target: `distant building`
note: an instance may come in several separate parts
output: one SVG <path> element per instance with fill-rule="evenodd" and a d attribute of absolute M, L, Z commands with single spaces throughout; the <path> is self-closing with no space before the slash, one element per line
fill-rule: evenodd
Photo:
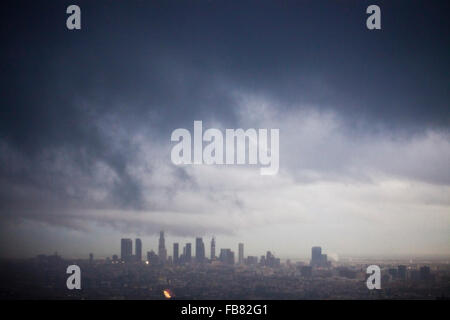
<path fill-rule="evenodd" d="M 93 261 L 93 253 L 89 253 L 89 262 L 92 263 Z"/>
<path fill-rule="evenodd" d="M 266 258 L 263 254 L 260 258 L 260 264 L 261 266 L 265 266 L 266 264 Z"/>
<path fill-rule="evenodd" d="M 388 271 L 389 274 L 391 275 L 392 279 L 397 279 L 398 277 L 398 269 L 394 268 L 389 268 Z"/>
<path fill-rule="evenodd" d="M 321 263 L 322 257 L 322 248 L 320 247 L 312 247 L 311 256 L 310 266 L 319 266 Z"/>
<path fill-rule="evenodd" d="M 132 240 L 130 239 L 121 239 L 121 260 L 125 262 L 130 262 L 132 259 Z"/>
<path fill-rule="evenodd" d="M 397 271 L 398 277 L 401 280 L 406 280 L 407 276 L 407 267 L 404 265 L 399 265 L 398 268 L 398 273 Z"/>
<path fill-rule="evenodd" d="M 173 264 L 179 264 L 179 243 L 174 243 L 173 246 Z"/>
<path fill-rule="evenodd" d="M 270 268 L 279 267 L 280 265 L 280 259 L 275 257 L 270 251 L 267 251 L 265 259 L 265 266 L 272 267 Z"/>
<path fill-rule="evenodd" d="M 210 255 L 210 259 L 213 260 L 216 258 L 215 242 L 215 238 L 213 237 L 211 241 Z"/>
<path fill-rule="evenodd" d="M 220 249 L 220 254 L 219 259 L 222 263 L 232 265 L 234 265 L 234 252 L 229 249 Z"/>
<path fill-rule="evenodd" d="M 203 263 L 205 260 L 205 247 L 203 241 L 201 237 L 197 237 L 199 238 L 196 238 L 196 262 L 199 263 Z"/>
<path fill-rule="evenodd" d="M 147 260 L 148 264 L 153 265 L 158 265 L 160 264 L 160 260 L 157 254 L 152 250 L 152 251 L 147 252 Z"/>
<path fill-rule="evenodd" d="M 164 231 L 160 231 L 160 235 L 158 249 L 158 253 L 159 259 L 161 263 L 165 263 L 167 258 L 167 250 L 166 252 L 165 244 Z"/>
<path fill-rule="evenodd" d="M 327 254 L 322 254 L 320 264 L 323 267 L 327 267 L 329 266 L 329 262 L 327 258 Z"/>
<path fill-rule="evenodd" d="M 135 238 L 135 257 L 136 261 L 141 262 L 142 260 L 142 244 L 141 239 L 137 238 L 136 240 Z"/>
<path fill-rule="evenodd" d="M 244 262 L 244 245 L 243 243 L 239 243 L 238 246 L 238 264 L 242 265 Z"/>
<path fill-rule="evenodd" d="M 316 247 L 312 247 L 311 255 L 310 266 L 315 267 L 329 267 L 330 265 L 327 259 L 327 255 L 326 254 L 322 254 L 322 248 L 317 246 Z"/>
<path fill-rule="evenodd" d="M 258 257 L 254 256 L 248 256 L 246 262 L 246 264 L 250 266 L 254 266 L 258 264 Z"/>
<path fill-rule="evenodd" d="M 184 259 L 186 263 L 190 263 L 192 258 L 192 247 L 191 243 L 186 243 L 185 250 L 185 259 Z"/>

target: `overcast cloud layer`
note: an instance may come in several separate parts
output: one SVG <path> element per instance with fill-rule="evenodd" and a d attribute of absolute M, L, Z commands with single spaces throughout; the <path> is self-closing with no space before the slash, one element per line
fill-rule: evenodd
<path fill-rule="evenodd" d="M 217 235 L 219 247 L 235 247 L 244 240 L 248 254 L 260 254 L 269 249 L 284 257 L 308 256 L 311 245 L 322 245 L 326 252 L 340 254 L 450 254 L 450 197 L 449 26 L 444 3 L 435 1 L 429 6 L 411 1 L 381 2 L 384 29 L 372 33 L 365 28 L 365 1 L 347 1 L 343 3 L 239 1 L 159 2 L 81 2 L 83 30 L 69 33 L 65 28 L 65 9 L 69 3 L 49 2 L 39 5 L 30 2 L 14 3 L 2 12 L 2 101 L 0 123 L 0 247 L 2 256 L 23 256 L 58 250 L 68 256 L 86 255 L 92 251 L 100 256 L 118 253 L 120 236 L 143 237 L 145 250 L 156 247 L 156 234 L 162 229 L 167 231 L 169 240 L 192 241 L 192 237 Z M 260 176 L 259 166 L 174 166 L 170 160 L 170 133 L 177 128 L 193 129 L 193 120 L 202 120 L 204 128 L 280 128 L 280 172 L 274 176 Z"/>

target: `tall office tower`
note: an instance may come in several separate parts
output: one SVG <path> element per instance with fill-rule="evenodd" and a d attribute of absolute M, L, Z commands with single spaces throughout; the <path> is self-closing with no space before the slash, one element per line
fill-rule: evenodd
<path fill-rule="evenodd" d="M 160 236 L 159 240 L 158 253 L 159 259 L 161 263 L 166 263 L 167 253 L 165 246 L 164 231 L 160 231 Z"/>
<path fill-rule="evenodd" d="M 238 248 L 238 264 L 240 264 L 240 265 L 244 263 L 244 245 L 243 243 L 239 243 Z"/>
<path fill-rule="evenodd" d="M 270 252 L 272 251 L 267 251 L 266 254 L 266 261 L 265 259 L 266 266 L 270 267 L 274 267 L 276 263 L 276 259 L 274 255 Z"/>
<path fill-rule="evenodd" d="M 178 264 L 179 262 L 179 243 L 174 243 L 173 246 L 173 264 Z"/>
<path fill-rule="evenodd" d="M 310 264 L 312 266 L 320 266 L 322 261 L 322 251 L 321 247 L 312 247 L 312 252 Z"/>
<path fill-rule="evenodd" d="M 121 260 L 125 262 L 130 262 L 132 259 L 132 240 L 130 239 L 121 239 Z"/>
<path fill-rule="evenodd" d="M 92 265 L 93 261 L 93 253 L 89 253 L 89 261 Z"/>
<path fill-rule="evenodd" d="M 234 260 L 234 252 L 229 249 L 221 249 L 220 252 L 219 260 L 223 263 L 225 264 L 234 265 L 235 261 Z"/>
<path fill-rule="evenodd" d="M 196 238 L 196 262 L 199 263 L 203 263 L 205 259 L 205 247 L 203 241 L 201 237 L 197 237 L 199 238 Z"/>
<path fill-rule="evenodd" d="M 142 260 L 142 244 L 141 239 L 137 238 L 135 240 L 135 255 L 136 261 L 141 262 Z"/>
<path fill-rule="evenodd" d="M 213 237 L 211 241 L 211 248 L 210 255 L 210 259 L 213 260 L 216 258 L 215 251 L 215 238 Z"/>
<path fill-rule="evenodd" d="M 192 252 L 191 243 L 186 243 L 185 250 L 185 261 L 186 263 L 190 263 L 191 262 Z"/>

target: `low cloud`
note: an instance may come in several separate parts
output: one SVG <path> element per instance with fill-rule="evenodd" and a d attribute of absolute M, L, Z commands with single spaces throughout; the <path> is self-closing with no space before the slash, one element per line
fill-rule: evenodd
<path fill-rule="evenodd" d="M 257 166 L 174 166 L 170 160 L 170 135 L 166 140 L 154 139 L 150 128 L 133 128 L 133 133 L 119 125 L 111 127 L 101 123 L 110 144 L 109 155 L 120 155 L 122 165 L 105 157 L 88 158 L 85 154 L 65 148 L 43 150 L 36 159 L 15 152 L 3 141 L 2 161 L 5 165 L 1 183 L 2 205 L 1 218 L 16 221 L 27 220 L 87 232 L 94 226 L 110 228 L 118 232 L 152 235 L 162 229 L 181 237 L 203 234 L 233 235 L 252 232 L 269 225 L 278 226 L 309 225 L 311 229 L 319 229 L 323 226 L 338 226 L 347 230 L 362 230 L 377 225 L 382 232 L 391 232 L 397 236 L 415 231 L 415 236 L 425 240 L 430 229 L 449 226 L 450 178 L 447 168 L 450 161 L 450 140 L 447 132 L 428 130 L 420 134 L 408 136 L 391 132 L 367 133 L 361 130 L 356 137 L 335 112 L 316 112 L 307 107 L 281 114 L 271 100 L 249 95 L 245 97 L 241 95 L 234 99 L 239 128 L 280 128 L 280 173 L 274 176 L 260 176 Z M 224 126 L 216 118 L 213 125 Z M 128 145 L 122 149 L 126 136 Z M 330 234 L 329 239 L 338 236 Z"/>

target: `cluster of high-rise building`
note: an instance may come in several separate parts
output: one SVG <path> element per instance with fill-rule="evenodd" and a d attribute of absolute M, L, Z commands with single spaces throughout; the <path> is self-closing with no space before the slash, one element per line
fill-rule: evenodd
<path fill-rule="evenodd" d="M 158 252 L 156 253 L 152 250 L 147 252 L 147 256 L 146 263 L 151 265 L 172 264 L 178 265 L 195 263 L 196 264 L 202 264 L 206 262 L 220 262 L 224 264 L 232 265 L 236 264 L 234 251 L 229 248 L 220 249 L 219 257 L 216 256 L 216 241 L 214 237 L 210 241 L 210 255 L 209 260 L 206 256 L 206 250 L 202 237 L 195 238 L 195 257 L 192 251 L 192 243 L 186 243 L 181 250 L 179 243 L 173 243 L 173 253 L 171 257 L 167 253 L 165 241 L 164 231 L 161 230 L 158 245 Z M 142 262 L 142 243 L 140 239 L 135 239 L 135 252 L 133 255 L 133 244 L 132 239 L 121 239 L 121 251 L 120 260 L 123 262 Z M 238 243 L 238 252 L 237 263 L 241 265 L 245 264 L 254 265 L 258 264 L 258 258 L 250 256 L 246 259 L 244 257 L 244 243 Z M 276 259 L 269 251 L 266 256 L 261 257 L 260 263 L 270 266 L 279 264 L 279 259 Z M 117 258 L 112 261 L 118 261 Z"/>
<path fill-rule="evenodd" d="M 121 261 L 125 262 L 142 261 L 142 244 L 141 239 L 137 238 L 136 240 L 135 238 L 135 253 L 133 256 L 133 248 L 132 250 L 133 244 L 132 239 L 121 239 L 121 258 L 120 256 Z"/>
<path fill-rule="evenodd" d="M 147 253 L 146 264 L 157 265 L 171 264 L 178 265 L 195 263 L 196 264 L 202 264 L 206 262 L 219 262 L 229 265 L 234 265 L 236 264 L 234 251 L 229 248 L 220 249 L 219 257 L 216 256 L 216 241 L 214 237 L 211 239 L 210 248 L 210 258 L 207 260 L 205 246 L 202 237 L 195 238 L 195 256 L 193 256 L 192 249 L 192 243 L 186 243 L 183 247 L 180 253 L 180 243 L 173 243 L 173 255 L 168 257 L 165 241 L 164 231 L 161 230 L 158 243 L 158 252 L 156 253 L 152 250 Z M 269 251 L 258 260 L 258 257 L 252 256 L 244 257 L 244 243 L 238 243 L 238 250 L 237 265 L 256 265 L 272 267 L 280 266 L 280 259 L 276 257 Z M 142 241 L 138 237 L 135 241 L 135 252 L 133 255 L 133 244 L 132 239 L 121 239 L 121 253 L 120 260 L 123 262 L 142 262 Z M 310 265 L 312 267 L 329 267 L 330 263 L 327 258 L 327 254 L 322 254 L 322 247 L 312 247 Z M 402 274 L 401 267 L 398 273 Z M 310 272 L 306 269 L 305 272 Z"/>
<path fill-rule="evenodd" d="M 186 243 L 183 247 L 180 253 L 180 243 L 173 243 L 173 256 L 167 256 L 167 251 L 165 245 L 164 231 L 160 231 L 160 235 L 158 249 L 158 254 L 152 251 L 147 253 L 147 263 L 153 265 L 164 264 L 168 263 L 177 265 L 194 263 L 197 264 L 202 264 L 208 261 L 220 261 L 227 264 L 234 264 L 234 252 L 229 249 L 221 249 L 219 258 L 216 257 L 216 252 L 215 237 L 212 238 L 210 246 L 210 256 L 209 260 L 207 259 L 205 245 L 201 236 L 195 239 L 195 256 L 193 255 L 192 248 L 192 243 Z M 243 244 L 239 243 L 239 250 L 241 259 L 243 262 Z"/>
<path fill-rule="evenodd" d="M 168 257 L 165 241 L 164 231 L 161 230 L 158 245 L 158 253 L 151 251 L 147 252 L 147 258 L 146 262 L 150 264 L 167 264 L 165 263 L 181 264 L 194 262 L 199 263 L 203 263 L 206 261 L 205 246 L 201 237 L 196 238 L 195 249 L 195 261 L 192 257 L 192 243 L 186 243 L 181 254 L 179 243 L 173 243 L 173 255 Z M 133 244 L 132 239 L 121 239 L 121 251 L 120 260 L 123 262 L 138 262 L 142 261 L 142 243 L 140 239 L 135 239 L 135 254 L 133 254 Z M 211 260 L 215 259 L 215 241 L 213 237 L 211 244 Z"/>

